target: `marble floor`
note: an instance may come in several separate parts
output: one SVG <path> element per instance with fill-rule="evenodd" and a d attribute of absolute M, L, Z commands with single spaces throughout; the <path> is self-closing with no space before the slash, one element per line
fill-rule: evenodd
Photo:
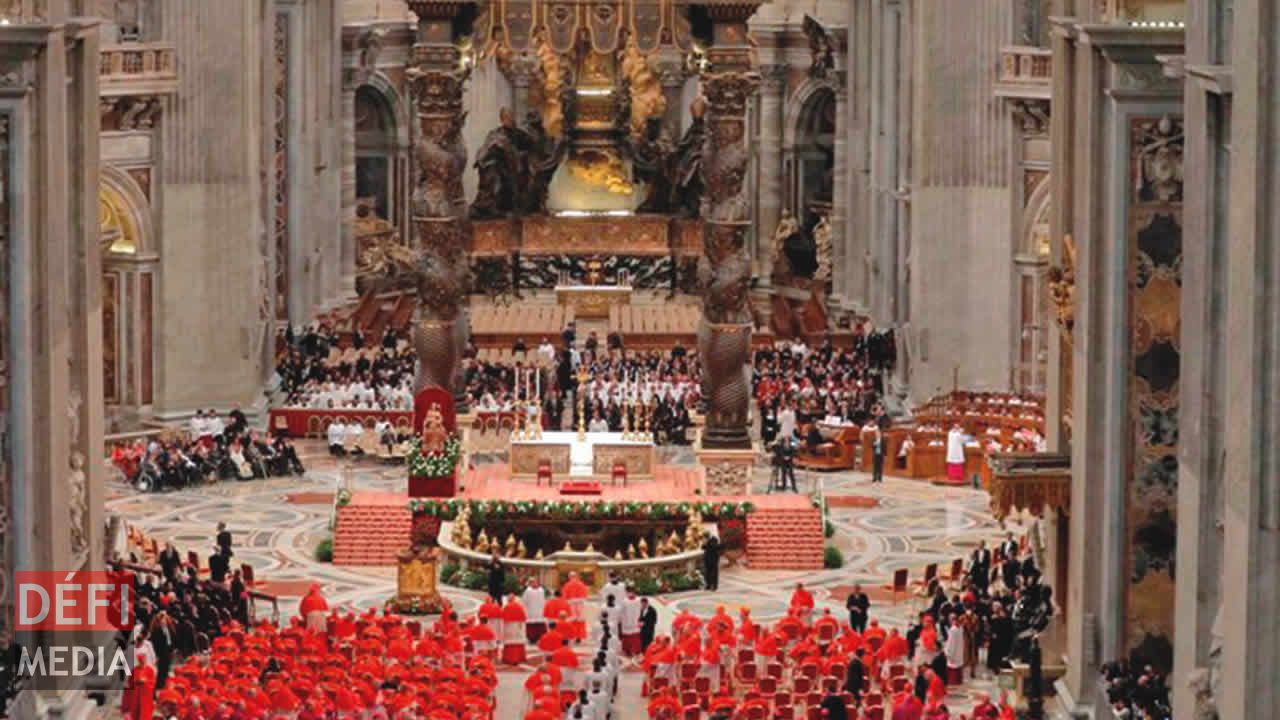
<path fill-rule="evenodd" d="M 798 473 L 801 492 L 811 492 L 820 484 L 829 505 L 829 518 L 835 531 L 829 542 L 842 549 L 846 562 L 844 568 L 814 572 L 754 571 L 733 567 L 723 569 L 719 592 L 696 591 L 666 596 L 658 603 L 661 630 L 682 608 L 709 615 L 719 605 L 750 608 L 755 619 L 766 622 L 781 616 L 796 581 L 813 589 L 818 605 L 844 616 L 844 599 L 857 582 L 873 596 L 872 614 L 884 624 L 902 627 L 916 606 L 910 598 L 894 604 L 882 588 L 897 568 L 910 568 L 912 577 L 919 577 L 924 566 L 935 561 L 943 573 L 954 558 L 965 557 L 981 538 L 991 543 L 1003 537 L 1004 528 L 989 515 L 986 492 L 890 478 L 879 484 L 871 483 L 868 475 L 856 472 L 823 474 Z M 340 568 L 314 560 L 314 547 L 330 533 L 335 489 L 347 484 L 356 489 L 398 490 L 404 481 L 402 469 L 330 459 L 317 442 L 299 448 L 308 467 L 305 477 L 222 483 L 193 490 L 143 495 L 119 483 L 109 487 L 107 509 L 161 541 L 172 540 L 181 551 L 194 550 L 207 557 L 217 522 L 226 522 L 235 539 L 235 564 L 250 562 L 265 591 L 280 595 L 282 616 L 294 614 L 297 601 L 312 582 L 320 582 L 331 605 L 361 608 L 378 606 L 394 592 L 394 568 Z M 499 699 L 511 714 L 500 712 L 499 717 L 518 717 L 522 673 L 505 673 Z M 476 609 L 481 594 L 448 587 L 443 593 L 462 614 Z M 689 463 L 693 457 L 687 448 L 662 448 L 661 462 Z M 757 492 L 766 492 L 769 470 L 758 467 L 755 482 Z M 957 707 L 968 706 L 968 691 L 954 698 Z M 991 682 L 978 681 L 976 687 L 990 691 Z M 1020 533 L 1024 529 L 1012 523 L 1007 529 Z"/>

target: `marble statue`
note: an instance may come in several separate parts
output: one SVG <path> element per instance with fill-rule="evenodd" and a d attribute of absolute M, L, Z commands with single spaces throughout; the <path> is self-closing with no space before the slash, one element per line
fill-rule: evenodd
<path fill-rule="evenodd" d="M 832 229 L 826 216 L 820 217 L 812 232 L 817 260 L 817 268 L 814 274 L 814 280 L 825 282 L 831 278 L 832 266 Z"/>

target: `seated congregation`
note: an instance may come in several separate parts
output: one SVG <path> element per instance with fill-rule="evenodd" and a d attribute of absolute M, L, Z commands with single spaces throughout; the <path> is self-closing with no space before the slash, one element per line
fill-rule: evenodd
<path fill-rule="evenodd" d="M 187 431 L 171 430 L 149 437 L 115 444 L 109 451 L 111 464 L 130 485 L 143 492 L 180 489 L 231 479 L 246 480 L 304 474 L 305 469 L 291 441 L 281 433 L 269 434 L 250 428 L 245 414 L 237 408 L 232 410 L 225 420 L 214 411 L 196 411 Z"/>

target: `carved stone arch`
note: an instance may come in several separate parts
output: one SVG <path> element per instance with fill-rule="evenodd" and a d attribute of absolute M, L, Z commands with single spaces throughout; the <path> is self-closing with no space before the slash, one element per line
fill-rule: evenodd
<path fill-rule="evenodd" d="M 794 88 L 786 100 L 783 133 L 783 150 L 793 149 L 798 141 L 804 121 L 808 119 L 813 111 L 814 101 L 820 93 L 829 92 L 834 100 L 837 90 L 836 86 L 828 80 L 809 77 Z"/>
<path fill-rule="evenodd" d="M 383 72 L 374 70 L 354 90 L 354 132 L 356 187 L 356 231 L 357 252 L 361 246 L 360 236 L 365 229 L 360 221 L 363 204 L 372 207 L 378 220 L 389 222 L 403 233 L 407 221 L 408 159 L 412 122 L 412 105 Z M 371 197 L 371 202 L 361 202 Z"/>
<path fill-rule="evenodd" d="M 379 95 L 386 108 L 390 111 L 389 117 L 393 122 L 393 133 L 397 146 L 407 148 L 410 142 L 410 129 L 412 121 L 411 112 L 411 104 L 407 102 L 389 78 L 381 70 L 373 70 L 357 88 L 357 94 L 361 89 L 370 88 Z"/>
<path fill-rule="evenodd" d="M 784 250 L 792 273 L 799 277 L 811 277 L 818 268 L 818 249 L 813 231 L 820 218 L 831 216 L 834 191 L 835 149 L 836 139 L 840 131 L 837 108 L 838 88 L 827 79 L 808 77 L 790 92 L 785 103 L 783 135 L 783 163 L 786 175 L 784 204 L 796 217 L 800 224 L 801 233 L 788 242 Z"/>
<path fill-rule="evenodd" d="M 1050 175 L 1046 174 L 1034 186 L 1025 201 L 1017 252 L 1028 257 L 1041 257 L 1046 262 L 1051 259 L 1051 253 L 1047 253 L 1049 212 L 1051 201 Z"/>
<path fill-rule="evenodd" d="M 115 166 L 103 164 L 100 171 L 100 183 L 98 195 L 100 234 L 104 256 L 152 254 L 158 250 L 153 228 L 150 201 L 138 182 L 126 171 Z"/>

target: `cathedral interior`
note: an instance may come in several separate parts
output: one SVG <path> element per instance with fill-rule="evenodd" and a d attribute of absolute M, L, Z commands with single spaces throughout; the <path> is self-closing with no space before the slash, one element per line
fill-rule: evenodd
<path fill-rule="evenodd" d="M 912 635 L 912 653 L 872 692 L 824 691 L 782 659 L 786 702 L 747 681 L 725 648 L 710 686 L 666 678 L 628 651 L 607 704 L 612 719 L 712 717 L 1280 719 L 1280 154 L 1280 5 L 1270 0 L 0 0 L 0 581 L 1 717 L 369 717 L 311 707 L 342 700 L 334 689 L 261 687 L 301 696 L 259 716 L 211 679 L 226 623 L 173 650 L 169 695 L 153 676 L 46 677 L 14 666 L 23 648 L 70 643 L 71 633 L 23 627 L 21 572 L 126 571 L 164 605 L 216 603 L 227 575 L 252 608 L 239 624 L 313 630 L 313 585 L 337 612 L 401 613 L 441 633 L 442 606 L 468 627 L 464 663 L 484 655 L 486 571 L 514 598 L 534 579 L 567 598 L 582 578 L 591 645 L 613 577 L 652 599 L 658 636 L 688 637 L 680 619 L 742 609 L 765 626 L 830 615 L 859 643 L 853 608 L 864 587 L 881 626 Z M 511 621 L 481 712 L 440 707 L 424 693 L 396 717 L 537 719 L 538 646 L 509 660 Z M 958 680 L 913 712 L 906 680 L 967 642 Z M 167 596 L 166 544 L 182 552 L 194 589 Z M 209 555 L 219 522 L 228 525 L 235 580 Z M 920 623 L 948 647 L 921 660 Z M 574 693 L 551 717 L 577 717 Z M 365 705 L 392 708 L 386 686 Z"/>

